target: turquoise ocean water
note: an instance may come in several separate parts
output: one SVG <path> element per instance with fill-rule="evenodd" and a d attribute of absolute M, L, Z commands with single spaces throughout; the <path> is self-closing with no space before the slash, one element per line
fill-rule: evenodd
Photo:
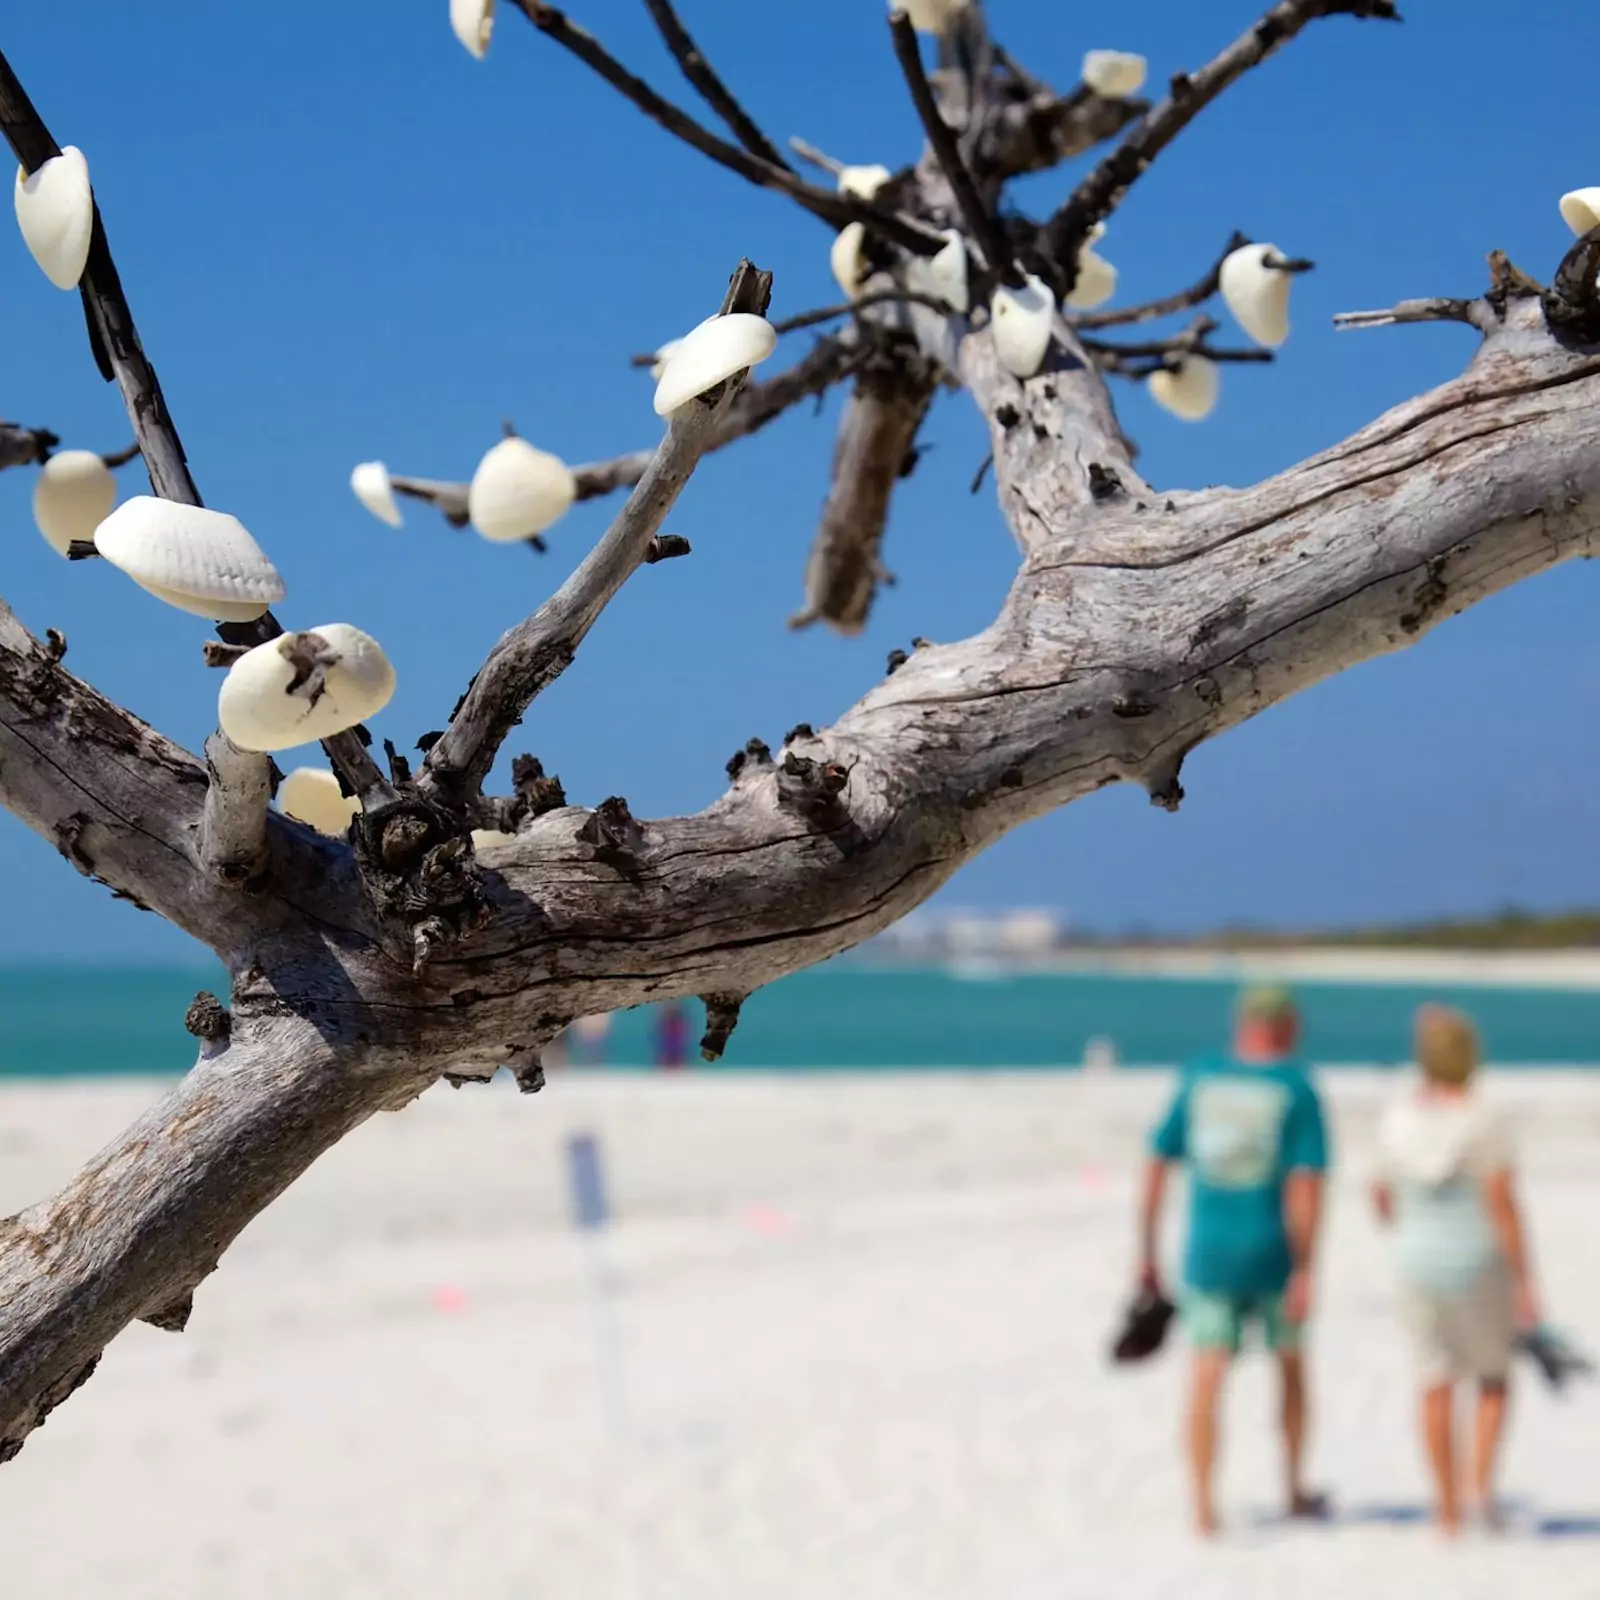
<path fill-rule="evenodd" d="M 839 962 L 791 977 L 751 997 L 721 1068 L 1054 1068 L 1077 1065 L 1090 1036 L 1107 1035 L 1127 1064 L 1169 1064 L 1214 1047 L 1225 1037 L 1233 985 L 1217 980 L 1036 974 L 967 979 L 936 969 L 890 968 Z M 182 1030 L 182 1015 L 197 988 L 225 989 L 220 971 L 201 968 L 56 967 L 0 968 L 0 1077 L 151 1073 L 176 1076 L 193 1061 L 194 1043 Z M 1406 1054 L 1410 1013 L 1425 998 L 1460 1005 L 1478 1019 L 1491 1059 L 1522 1064 L 1600 1064 L 1600 991 L 1308 983 L 1297 990 L 1306 1014 L 1308 1055 L 1317 1062 L 1395 1062 Z M 619 1014 L 606 1047 L 609 1064 L 634 1067 L 650 1061 L 650 1011 Z M 697 1002 L 690 1004 L 695 1039 L 701 1021 Z"/>

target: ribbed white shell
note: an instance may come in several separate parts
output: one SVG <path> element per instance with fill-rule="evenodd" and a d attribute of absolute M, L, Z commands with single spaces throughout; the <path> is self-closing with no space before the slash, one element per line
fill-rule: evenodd
<path fill-rule="evenodd" d="M 310 629 L 324 640 L 339 660 L 325 668 L 323 692 L 314 705 L 309 698 L 310 682 L 288 693 L 295 669 L 284 653 L 300 635 L 287 634 L 252 649 L 230 667 L 219 694 L 218 715 L 220 729 L 242 750 L 275 751 L 323 739 L 343 731 L 381 710 L 395 692 L 395 670 L 375 639 L 349 624 L 334 623 Z"/>
<path fill-rule="evenodd" d="M 904 10 L 917 31 L 929 34 L 942 33 L 954 19 L 967 9 L 968 0 L 889 0 L 888 11 Z"/>
<path fill-rule="evenodd" d="M 44 465 L 35 486 L 32 503 L 34 519 L 42 535 L 58 553 L 65 557 L 72 541 L 93 541 L 98 525 L 109 515 L 117 497 L 114 475 L 97 454 L 84 450 L 57 451 Z"/>
<path fill-rule="evenodd" d="M 885 166 L 875 164 L 843 167 L 837 175 L 837 188 L 839 193 L 870 201 L 892 176 L 891 170 Z"/>
<path fill-rule="evenodd" d="M 460 43 L 476 59 L 483 60 L 490 45 L 494 21 L 495 0 L 450 0 L 450 25 Z"/>
<path fill-rule="evenodd" d="M 1156 402 L 1183 420 L 1196 421 L 1204 419 L 1215 408 L 1220 386 L 1220 376 L 1216 364 L 1206 357 L 1190 356 L 1184 359 L 1180 368 L 1175 372 L 1164 369 L 1154 372 L 1147 381 L 1149 392 Z"/>
<path fill-rule="evenodd" d="M 393 527 L 401 527 L 403 518 L 395 499 L 389 474 L 383 462 L 374 461 L 358 464 L 351 473 L 350 486 L 357 499 L 373 516 Z"/>
<path fill-rule="evenodd" d="M 1050 289 L 1037 277 L 1028 274 L 1024 287 L 1012 288 L 1003 285 L 995 291 L 991 304 L 994 344 L 1001 363 L 1017 377 L 1027 379 L 1038 371 L 1050 344 L 1056 305 Z"/>
<path fill-rule="evenodd" d="M 126 501 L 101 522 L 93 537 L 100 554 L 148 591 L 180 609 L 215 620 L 253 621 L 286 594 L 281 576 L 242 524 L 229 514 L 147 496 L 135 496 Z"/>
<path fill-rule="evenodd" d="M 1268 244 L 1249 244 L 1232 251 L 1221 264 L 1219 278 L 1221 294 L 1234 318 L 1251 338 L 1264 346 L 1275 347 L 1282 345 L 1289 335 L 1288 303 L 1291 284 L 1290 274 L 1273 268 L 1269 262 L 1284 259 L 1275 246 Z"/>
<path fill-rule="evenodd" d="M 1600 187 L 1591 187 L 1568 192 L 1561 197 L 1559 204 L 1561 216 L 1573 233 L 1581 237 L 1600 224 Z"/>
<path fill-rule="evenodd" d="M 1123 98 L 1136 94 L 1146 80 L 1148 65 L 1146 58 L 1138 54 L 1108 50 L 1089 50 L 1084 56 L 1082 66 L 1083 81 L 1099 95 L 1109 98 Z"/>
<path fill-rule="evenodd" d="M 279 785 L 277 800 L 279 808 L 284 814 L 307 824 L 319 832 L 332 837 L 344 837 L 351 821 L 361 808 L 359 799 L 342 795 L 338 779 L 331 771 L 321 768 L 301 767 L 289 772 Z"/>
<path fill-rule="evenodd" d="M 958 230 L 945 230 L 948 242 L 932 257 L 926 261 L 924 268 L 930 288 L 954 310 L 963 314 L 969 309 L 968 258 L 964 240 Z"/>
<path fill-rule="evenodd" d="M 91 243 L 93 226 L 93 197 L 87 161 L 80 149 L 69 145 L 28 177 L 19 166 L 15 186 L 15 211 L 24 242 L 45 275 L 56 286 L 66 291 L 75 288 L 82 277 Z"/>
<path fill-rule="evenodd" d="M 769 357 L 776 345 L 777 334 L 765 318 L 749 313 L 734 313 L 709 319 L 686 336 L 661 375 L 654 397 L 654 411 L 665 417 L 715 385 Z"/>
<path fill-rule="evenodd" d="M 1078 269 L 1073 288 L 1066 297 L 1064 303 L 1073 309 L 1088 310 L 1103 304 L 1114 295 L 1118 280 L 1118 272 L 1114 265 L 1085 245 L 1080 250 L 1077 262 Z"/>
<path fill-rule="evenodd" d="M 830 268 L 842 292 L 851 300 L 861 293 L 862 280 L 866 274 L 866 264 L 863 257 L 863 246 L 865 238 L 865 226 L 859 222 L 852 222 L 839 232 L 830 249 Z"/>
<path fill-rule="evenodd" d="M 494 542 L 517 542 L 541 532 L 559 520 L 575 502 L 577 482 L 564 461 L 552 454 L 537 449 L 523 439 L 514 437 L 503 440 L 483 455 L 469 487 L 468 510 L 472 525 L 482 536 Z"/>

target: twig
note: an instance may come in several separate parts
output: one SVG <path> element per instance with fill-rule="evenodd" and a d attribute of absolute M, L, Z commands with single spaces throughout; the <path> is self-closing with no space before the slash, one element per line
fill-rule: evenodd
<path fill-rule="evenodd" d="M 139 458 L 141 454 L 140 444 L 137 440 L 119 451 L 103 454 L 100 458 L 106 467 L 115 470 Z"/>
<path fill-rule="evenodd" d="M 1043 245 L 1063 271 L 1071 274 L 1078 252 L 1094 226 L 1113 211 L 1136 180 L 1199 113 L 1232 84 L 1317 18 L 1343 13 L 1359 17 L 1400 20 L 1391 0 L 1278 0 L 1259 21 L 1195 74 L 1175 76 L 1171 91 L 1079 185 L 1043 229 Z"/>
<path fill-rule="evenodd" d="M 961 154 L 955 134 L 942 116 L 925 73 L 917 36 L 908 15 L 900 9 L 890 13 L 890 28 L 895 52 L 913 102 L 935 156 L 949 182 L 969 234 L 980 246 L 989 270 L 1009 284 L 1018 285 L 1025 281 L 1014 259 L 1011 243 L 984 201 Z"/>
<path fill-rule="evenodd" d="M 48 460 L 52 451 L 61 443 L 59 437 L 51 431 L 0 421 L 0 470 L 17 466 L 42 464 Z"/>
<path fill-rule="evenodd" d="M 1565 255 L 1542 299 L 1545 319 L 1552 332 L 1568 340 L 1588 344 L 1600 340 L 1600 288 L 1597 284 L 1597 274 L 1600 270 L 1600 226 L 1581 236 Z"/>
<path fill-rule="evenodd" d="M 829 155 L 802 138 L 791 136 L 788 141 L 790 149 L 802 160 L 836 177 L 844 171 L 847 164 L 841 160 Z"/>
<path fill-rule="evenodd" d="M 757 185 L 786 193 L 806 210 L 839 230 L 855 220 L 904 249 L 919 256 L 931 256 L 946 243 L 942 236 L 912 220 L 855 197 L 839 195 L 806 183 L 786 167 L 777 166 L 721 139 L 664 98 L 619 62 L 595 38 L 555 7 L 536 0 L 511 0 L 535 27 L 571 52 L 661 127 L 711 159 Z"/>
<path fill-rule="evenodd" d="M 1180 332 L 1165 339 L 1133 344 L 1120 344 L 1086 338 L 1080 341 L 1101 372 L 1141 380 L 1164 368 L 1176 368 L 1188 356 L 1201 356 L 1217 363 L 1268 363 L 1275 359 L 1275 351 L 1254 347 L 1241 349 L 1212 347 L 1206 342 L 1219 326 L 1214 318 L 1201 314 Z"/>
<path fill-rule="evenodd" d="M 1130 325 L 1158 319 L 1204 303 L 1218 292 L 1222 264 L 1233 251 L 1251 242 L 1243 233 L 1236 231 L 1230 238 L 1215 263 L 1202 278 L 1188 288 L 1162 298 L 1119 309 L 1068 315 L 1067 320 L 1075 328 L 1080 330 Z"/>
<path fill-rule="evenodd" d="M 110 249 L 100 210 L 96 204 L 90 250 L 80 286 L 90 336 L 101 370 L 118 382 L 153 489 L 159 497 L 194 506 L 203 505 L 155 371 L 147 359 Z M 61 151 L 5 57 L 0 52 L 0 130 L 28 174 Z M 357 736 L 352 731 L 324 742 L 324 749 L 355 794 L 391 793 Z M 232 749 L 232 756 L 213 762 L 214 770 L 245 793 L 256 794 L 268 758 Z M 254 623 L 220 623 L 217 633 L 227 642 L 255 645 L 273 638 L 283 631 L 270 612 Z"/>
<path fill-rule="evenodd" d="M 1381 327 L 1402 324 L 1441 321 L 1455 321 L 1485 329 L 1492 320 L 1482 300 L 1437 297 L 1408 299 L 1388 308 L 1336 314 L 1333 319 L 1334 327 L 1345 330 Z"/>
<path fill-rule="evenodd" d="M 794 170 L 776 146 L 745 111 L 712 68 L 678 17 L 670 0 L 645 0 L 646 5 L 672 55 L 686 78 L 720 117 L 749 152 L 774 166 L 789 171 Z"/>
<path fill-rule="evenodd" d="M 693 402 L 671 415 L 666 437 L 627 502 L 598 543 L 563 586 L 530 617 L 507 633 L 496 645 L 466 691 L 442 737 L 429 749 L 418 782 L 431 797 L 458 808 L 472 804 L 509 730 L 517 724 L 533 699 L 569 665 L 579 644 L 630 575 L 643 563 L 652 541 L 699 460 L 717 436 L 739 386 L 732 381 L 712 397 Z M 746 311 L 764 314 L 770 301 L 771 276 L 743 260 L 733 275 L 721 312 Z"/>

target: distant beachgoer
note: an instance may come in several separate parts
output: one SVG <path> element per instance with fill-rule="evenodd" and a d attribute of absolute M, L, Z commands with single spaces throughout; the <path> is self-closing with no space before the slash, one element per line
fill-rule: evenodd
<path fill-rule="evenodd" d="M 1308 1406 L 1302 1338 L 1311 1305 L 1313 1262 L 1320 1222 L 1327 1151 L 1322 1107 L 1308 1075 L 1295 1056 L 1299 1038 L 1299 1016 L 1289 992 L 1275 987 L 1246 991 L 1238 1003 L 1231 1055 L 1201 1060 L 1187 1069 L 1166 1116 L 1154 1131 L 1140 1208 L 1139 1288 L 1153 1295 L 1162 1293 L 1158 1248 L 1162 1207 L 1171 1168 L 1181 1162 L 1189 1171 L 1189 1228 L 1179 1300 L 1181 1321 L 1195 1352 L 1186 1434 L 1197 1527 L 1207 1537 L 1218 1529 L 1214 1490 L 1221 1391 L 1233 1357 L 1241 1350 L 1247 1326 L 1257 1323 L 1281 1370 L 1287 1514 L 1295 1518 L 1324 1517 L 1327 1501 L 1306 1489 L 1303 1472 Z"/>
<path fill-rule="evenodd" d="M 575 1049 L 574 1053 L 585 1065 L 600 1066 L 604 1064 L 607 1042 L 611 1025 L 610 1013 L 598 1013 L 577 1018 L 571 1026 L 570 1031 Z"/>
<path fill-rule="evenodd" d="M 1504 1121 L 1472 1089 L 1479 1055 L 1476 1033 L 1467 1017 L 1441 1006 L 1424 1006 L 1415 1021 L 1415 1053 L 1422 1077 L 1393 1104 L 1381 1125 L 1380 1170 L 1373 1196 L 1381 1220 L 1394 1226 L 1402 1312 L 1415 1345 L 1422 1388 L 1422 1432 L 1436 1491 L 1436 1517 L 1443 1532 L 1455 1534 L 1461 1521 L 1461 1490 L 1454 1439 L 1454 1399 L 1457 1380 L 1477 1385 L 1470 1481 L 1471 1505 L 1490 1527 L 1496 1525 L 1493 1478 L 1506 1415 L 1508 1374 L 1518 1329 L 1531 1334 L 1540 1318 L 1513 1179 L 1512 1149 Z"/>
<path fill-rule="evenodd" d="M 686 1065 L 689 1029 L 688 1014 L 682 1002 L 676 1000 L 663 1003 L 658 1009 L 656 1024 L 656 1065 L 663 1070 L 681 1069 Z"/>

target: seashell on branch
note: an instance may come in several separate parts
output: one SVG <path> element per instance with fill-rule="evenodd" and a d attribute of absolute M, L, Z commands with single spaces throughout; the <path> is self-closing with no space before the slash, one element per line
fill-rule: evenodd
<path fill-rule="evenodd" d="M 96 529 L 94 542 L 101 555 L 152 594 L 179 609 L 217 621 L 242 622 L 257 619 L 286 594 L 281 576 L 239 520 L 221 512 L 148 496 L 134 496 L 115 509 Z"/>
<path fill-rule="evenodd" d="M 100 456 L 88 450 L 59 450 L 43 465 L 34 490 L 32 504 L 34 519 L 44 539 L 65 558 L 73 541 L 94 541 L 96 529 L 112 511 L 116 496 L 115 478 Z"/>
<path fill-rule="evenodd" d="M 1214 408 L 1219 394 L 1220 376 L 1216 363 L 1203 356 L 1191 355 L 1184 358 L 1175 370 L 1163 368 L 1151 374 L 1147 381 L 1149 392 L 1158 404 L 1183 420 L 1196 421 L 1204 419 Z"/>
<path fill-rule="evenodd" d="M 355 796 L 345 796 L 335 775 L 326 768 L 302 767 L 293 770 L 280 782 L 277 795 L 278 808 L 286 815 L 305 823 L 320 833 L 337 838 L 345 837 L 351 821 L 361 808 L 360 802 Z"/>
<path fill-rule="evenodd" d="M 1035 276 L 1028 275 L 1023 287 L 1002 286 L 995 291 L 991 303 L 993 340 L 1000 362 L 1017 377 L 1027 379 L 1039 370 L 1051 341 L 1056 305 L 1054 297 L 1048 286 Z"/>
<path fill-rule="evenodd" d="M 492 543 L 524 541 L 550 527 L 566 513 L 576 499 L 577 483 L 563 459 L 538 449 L 519 437 L 510 437 L 493 446 L 482 458 L 469 485 L 468 512 L 473 527 Z"/>
<path fill-rule="evenodd" d="M 29 176 L 19 166 L 15 186 L 15 211 L 24 242 L 45 275 L 57 287 L 67 291 L 76 287 L 84 272 L 93 232 L 94 204 L 87 160 L 77 147 L 68 145 Z"/>
<path fill-rule="evenodd" d="M 229 670 L 218 695 L 218 725 L 234 744 L 245 750 L 274 751 L 321 740 L 348 729 L 382 709 L 394 694 L 395 670 L 375 638 L 348 624 L 332 623 L 299 633 L 288 633 L 247 651 Z"/>
<path fill-rule="evenodd" d="M 494 22 L 495 0 L 450 0 L 449 16 L 451 28 L 462 45 L 475 59 L 483 60 L 490 46 Z"/>
<path fill-rule="evenodd" d="M 707 320 L 687 335 L 663 371 L 654 396 L 654 411 L 666 417 L 707 390 L 769 357 L 776 345 L 777 333 L 767 319 L 751 313 L 733 313 Z"/>
<path fill-rule="evenodd" d="M 350 486 L 357 499 L 375 517 L 393 527 L 401 527 L 403 518 L 394 496 L 391 480 L 385 464 L 380 461 L 360 463 L 351 472 Z"/>
<path fill-rule="evenodd" d="M 1223 261 L 1219 270 L 1220 291 L 1233 317 L 1250 337 L 1263 346 L 1276 347 L 1283 344 L 1289 333 L 1288 304 L 1292 275 L 1272 265 L 1285 259 L 1275 246 L 1268 244 L 1249 244 L 1232 251 Z"/>
<path fill-rule="evenodd" d="M 1094 49 L 1086 52 L 1082 64 L 1082 79 L 1095 93 L 1107 98 L 1125 98 L 1136 94 L 1146 81 L 1148 66 L 1146 58 L 1137 54 L 1112 50 Z"/>

